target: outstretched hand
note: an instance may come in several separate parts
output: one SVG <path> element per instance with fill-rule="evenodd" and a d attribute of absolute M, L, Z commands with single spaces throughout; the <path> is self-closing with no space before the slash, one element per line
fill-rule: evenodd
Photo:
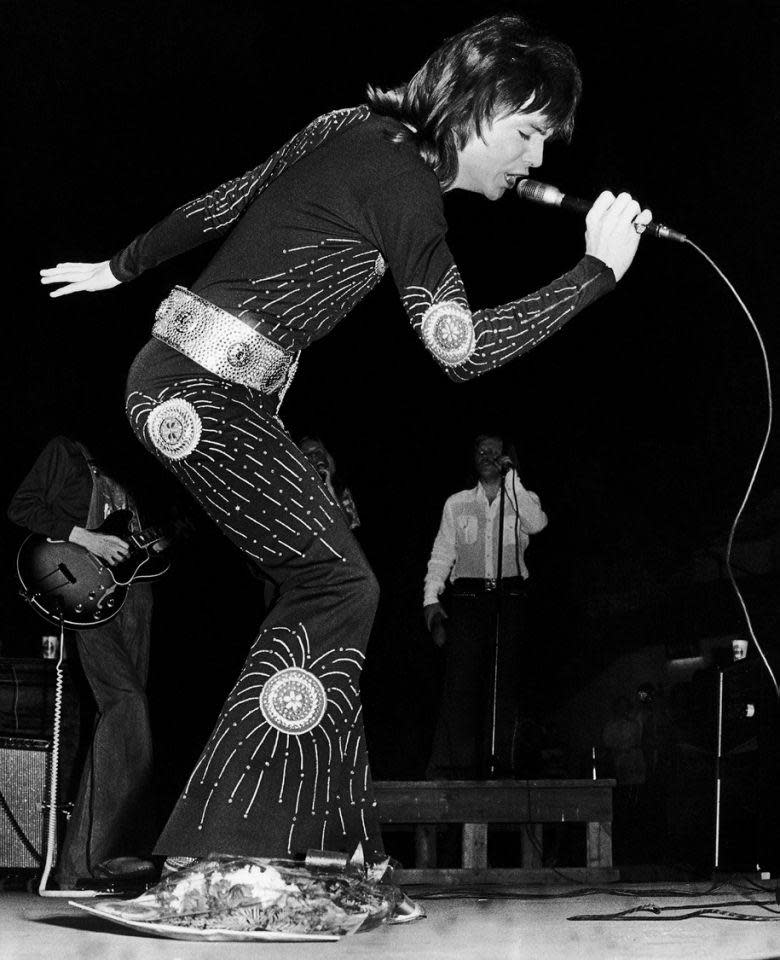
<path fill-rule="evenodd" d="M 612 269 L 617 280 L 621 279 L 630 265 L 637 250 L 641 234 L 653 217 L 648 209 L 642 210 L 637 202 L 627 193 L 620 193 L 617 197 L 609 191 L 604 191 L 597 198 L 586 217 L 586 253 L 601 260 Z"/>
<path fill-rule="evenodd" d="M 51 291 L 50 297 L 54 298 L 81 291 L 91 292 L 110 289 L 121 283 L 110 270 L 109 260 L 98 263 L 61 263 L 52 268 L 47 268 L 40 271 L 42 285 L 57 284 L 65 284 L 55 290 Z"/>

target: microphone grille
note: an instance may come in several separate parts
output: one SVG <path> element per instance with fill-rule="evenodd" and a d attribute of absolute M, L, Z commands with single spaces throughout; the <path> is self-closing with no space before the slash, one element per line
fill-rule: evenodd
<path fill-rule="evenodd" d="M 545 204 L 560 205 L 563 199 L 563 194 L 555 186 L 530 179 L 523 179 L 518 182 L 516 189 L 519 197 L 535 202 Z"/>
<path fill-rule="evenodd" d="M 541 182 L 530 179 L 522 179 L 517 184 L 516 190 L 519 196 L 526 199 L 537 202 L 544 202 L 545 185 Z"/>

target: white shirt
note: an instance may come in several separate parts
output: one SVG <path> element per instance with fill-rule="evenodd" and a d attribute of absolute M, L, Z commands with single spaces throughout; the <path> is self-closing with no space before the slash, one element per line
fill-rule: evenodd
<path fill-rule="evenodd" d="M 448 576 L 452 582 L 460 578 L 474 578 L 495 579 L 497 570 L 500 492 L 490 504 L 480 481 L 475 488 L 456 493 L 446 501 L 439 530 L 434 543 L 425 578 L 424 605 L 435 603 L 443 591 Z M 515 471 L 509 470 L 504 480 L 506 492 L 503 543 L 502 577 L 520 576 L 526 580 L 529 575 L 524 560 L 524 553 L 529 541 L 529 535 L 543 530 L 548 521 L 536 494 L 525 489 Z"/>

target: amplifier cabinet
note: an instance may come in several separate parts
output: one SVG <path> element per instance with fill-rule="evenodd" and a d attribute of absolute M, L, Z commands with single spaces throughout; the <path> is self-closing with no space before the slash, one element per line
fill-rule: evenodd
<path fill-rule="evenodd" d="M 48 829 L 48 801 L 51 755 L 50 742 L 42 740 L 0 737 L 0 869 L 41 868 L 45 855 L 45 846 Z"/>
<path fill-rule="evenodd" d="M 23 738 L 50 738 L 52 730 L 56 661 L 30 658 L 0 658 L 0 736 Z M 69 679 L 67 670 L 64 679 Z"/>

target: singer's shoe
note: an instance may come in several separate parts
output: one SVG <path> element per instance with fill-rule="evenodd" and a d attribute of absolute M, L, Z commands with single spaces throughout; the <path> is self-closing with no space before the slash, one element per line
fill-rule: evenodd
<path fill-rule="evenodd" d="M 113 880 L 132 881 L 145 881 L 157 879 L 158 869 L 151 860 L 127 856 L 121 856 L 107 859 L 96 865 L 93 869 L 93 874 L 96 878 Z"/>
<path fill-rule="evenodd" d="M 161 879 L 173 873 L 184 869 L 194 863 L 197 858 L 184 856 L 172 856 L 166 858 L 162 866 L 161 875 Z"/>
<path fill-rule="evenodd" d="M 60 872 L 55 875 L 55 882 L 59 890 L 80 891 L 88 890 L 110 892 L 141 890 L 157 880 L 159 876 L 159 869 L 152 861 L 133 857 L 116 857 L 105 860 L 93 867 L 92 875 L 82 876 L 70 875 Z"/>

